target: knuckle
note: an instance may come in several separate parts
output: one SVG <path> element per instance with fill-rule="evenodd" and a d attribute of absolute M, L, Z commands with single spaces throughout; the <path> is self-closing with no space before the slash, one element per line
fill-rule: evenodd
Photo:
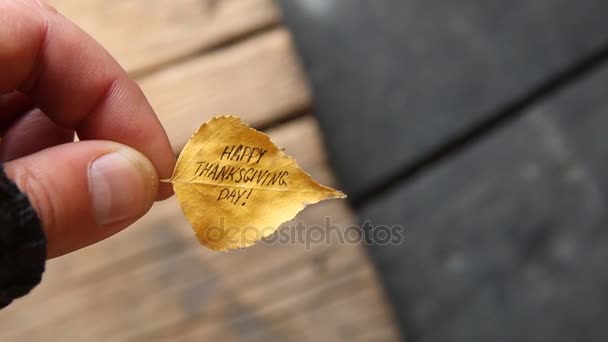
<path fill-rule="evenodd" d="M 51 5 L 48 1 L 44 0 L 36 0 L 36 1 L 40 7 L 53 13 L 57 13 L 58 12 L 56 8 Z"/>

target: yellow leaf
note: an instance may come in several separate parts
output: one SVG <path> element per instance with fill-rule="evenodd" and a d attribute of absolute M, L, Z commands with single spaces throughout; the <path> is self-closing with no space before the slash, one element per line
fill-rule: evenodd
<path fill-rule="evenodd" d="M 343 193 L 318 184 L 306 173 L 299 168 L 296 161 L 272 143 L 267 135 L 249 127 L 234 116 L 219 116 L 202 125 L 187 143 L 180 155 L 171 180 L 176 194 L 184 213 L 202 244 L 214 250 L 226 250 L 251 246 L 261 239 L 274 233 L 281 224 L 293 218 L 308 205 L 327 199 L 346 197 Z"/>

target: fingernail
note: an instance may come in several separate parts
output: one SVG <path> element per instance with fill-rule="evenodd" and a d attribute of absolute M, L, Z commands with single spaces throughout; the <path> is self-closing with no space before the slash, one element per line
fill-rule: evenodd
<path fill-rule="evenodd" d="M 128 153 L 120 152 L 113 152 L 99 157 L 90 164 L 88 174 L 89 190 L 92 197 L 92 201 L 97 223 L 100 225 L 106 225 L 137 217 L 142 214 L 143 207 L 146 205 L 146 177 L 145 172 L 140 168 L 136 162 L 129 158 Z"/>

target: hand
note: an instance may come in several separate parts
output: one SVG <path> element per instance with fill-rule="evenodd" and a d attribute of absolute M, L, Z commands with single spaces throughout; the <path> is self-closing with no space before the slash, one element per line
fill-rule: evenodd
<path fill-rule="evenodd" d="M 4 162 L 7 175 L 26 193 L 41 219 L 48 241 L 48 258 L 58 256 L 99 241 L 122 230 L 147 212 L 154 201 L 169 197 L 173 193 L 169 184 L 159 185 L 159 178 L 170 178 L 174 163 L 174 156 L 165 132 L 139 87 L 101 46 L 80 29 L 48 5 L 36 0 L 0 0 L 0 127 L 2 134 L 0 145 L 0 160 Z M 81 142 L 73 143 L 74 131 Z"/>

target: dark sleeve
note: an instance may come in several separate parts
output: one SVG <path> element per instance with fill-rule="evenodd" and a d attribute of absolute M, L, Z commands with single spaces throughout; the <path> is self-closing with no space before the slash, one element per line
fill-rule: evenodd
<path fill-rule="evenodd" d="M 45 267 L 46 255 L 46 239 L 39 219 L 25 194 L 21 192 L 13 182 L 8 179 L 0 163 L 0 308 L 4 308 L 17 298 L 25 295 L 40 282 Z"/>

